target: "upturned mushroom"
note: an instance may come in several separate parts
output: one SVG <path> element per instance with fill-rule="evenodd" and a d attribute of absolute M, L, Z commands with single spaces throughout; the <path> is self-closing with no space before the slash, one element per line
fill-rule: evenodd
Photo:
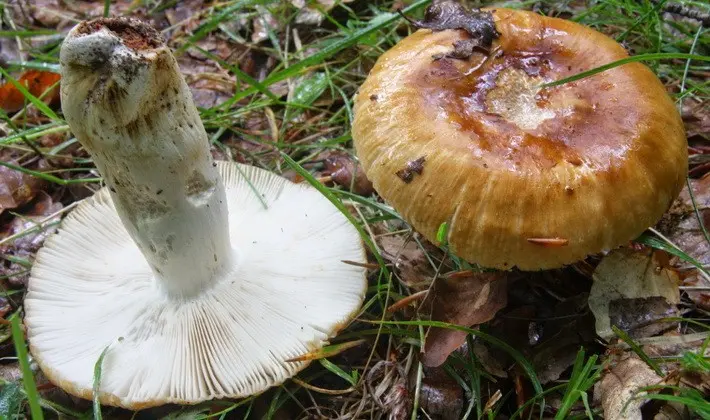
<path fill-rule="evenodd" d="M 428 9 L 425 21 L 414 23 L 421 28 L 395 45 L 380 57 L 356 95 L 352 133 L 357 155 L 376 190 L 419 232 L 434 243 L 439 226 L 448 222 L 447 244 L 455 255 L 488 268 L 534 270 L 556 268 L 627 243 L 659 220 L 682 188 L 687 170 L 687 145 L 682 120 L 660 80 L 642 63 L 629 63 L 572 82 L 548 87 L 543 85 L 628 57 L 624 48 L 609 37 L 577 23 L 519 10 L 489 9 L 467 12 L 452 2 L 439 2 Z"/>
<path fill-rule="evenodd" d="M 86 21 L 73 28 L 63 43 L 60 56 L 62 109 L 74 135 L 90 154 L 107 185 L 77 207 L 36 255 L 25 302 L 27 332 L 32 356 L 50 380 L 73 395 L 91 399 L 94 367 L 105 348 L 99 392 L 101 403 L 135 409 L 169 403 L 191 404 L 215 398 L 240 397 L 260 392 L 291 377 L 309 363 L 287 361 L 322 346 L 352 319 L 363 302 L 366 285 L 365 270 L 342 260 L 365 261 L 364 247 L 357 231 L 329 200 L 309 186 L 292 183 L 263 169 L 235 163 L 213 161 L 206 132 L 173 55 L 157 31 L 138 20 L 121 18 Z"/>

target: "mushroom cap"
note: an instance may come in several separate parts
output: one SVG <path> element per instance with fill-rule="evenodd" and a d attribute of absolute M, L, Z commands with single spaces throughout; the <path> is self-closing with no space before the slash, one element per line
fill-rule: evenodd
<path fill-rule="evenodd" d="M 231 235 L 237 262 L 233 270 L 195 298 L 173 298 L 158 286 L 148 264 L 119 219 L 106 187 L 84 201 L 65 218 L 58 232 L 47 239 L 34 264 L 25 303 L 29 350 L 45 374 L 54 383 L 75 396 L 92 399 L 93 369 L 102 351 L 109 346 L 101 369 L 100 400 L 104 404 L 137 409 L 169 403 L 191 404 L 215 398 L 233 398 L 251 395 L 283 382 L 308 365 L 308 361 L 292 362 L 286 361 L 321 347 L 353 318 L 362 304 L 367 283 L 364 268 L 346 264 L 342 260 L 365 261 L 364 246 L 356 229 L 323 195 L 309 186 L 294 183 L 262 169 L 234 163 L 217 162 L 227 191 Z M 269 205 L 266 210 L 256 193 Z"/>
<path fill-rule="evenodd" d="M 491 54 L 475 53 L 468 59 L 432 58 L 436 54 L 452 52 L 452 43 L 469 37 L 463 30 L 417 30 L 380 57 L 356 96 L 352 132 L 357 155 L 375 188 L 415 229 L 433 242 L 442 223 L 448 223 L 448 243 L 453 254 L 489 268 L 534 270 L 554 268 L 580 260 L 589 255 L 624 244 L 657 222 L 681 190 L 687 170 L 687 145 L 682 120 L 660 80 L 644 65 L 633 62 L 568 84 L 540 89 L 540 84 L 558 80 L 629 56 L 622 46 L 603 34 L 572 22 L 517 10 L 497 9 L 491 11 L 500 37 L 492 43 Z"/>

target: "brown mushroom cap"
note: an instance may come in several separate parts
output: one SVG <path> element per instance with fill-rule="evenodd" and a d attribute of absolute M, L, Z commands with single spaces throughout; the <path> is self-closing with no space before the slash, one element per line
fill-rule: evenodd
<path fill-rule="evenodd" d="M 485 267 L 532 270 L 554 268 L 583 259 L 587 255 L 624 244 L 657 222 L 683 187 L 687 166 L 687 144 L 682 121 L 663 85 L 646 66 L 634 62 L 564 85 L 539 89 L 541 84 L 561 79 L 629 56 L 622 46 L 606 36 L 580 24 L 523 11 L 497 9 L 492 11 L 500 37 L 493 44 L 490 54 L 475 53 L 468 59 L 443 58 L 436 60 L 431 56 L 452 51 L 452 43 L 469 37 L 463 30 L 418 30 L 382 55 L 361 87 L 355 101 L 355 118 L 352 130 L 355 147 L 367 175 L 376 189 L 413 227 L 433 242 L 441 223 L 449 222 L 448 241 L 454 254 Z"/>

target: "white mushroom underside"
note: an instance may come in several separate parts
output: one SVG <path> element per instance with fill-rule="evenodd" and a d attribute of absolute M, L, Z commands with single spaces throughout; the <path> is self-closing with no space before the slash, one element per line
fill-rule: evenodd
<path fill-rule="evenodd" d="M 231 163 L 218 163 L 227 191 L 231 236 L 238 263 L 236 269 L 198 297 L 186 300 L 171 298 L 158 288 L 147 262 L 122 225 L 105 189 L 85 201 L 65 219 L 59 233 L 47 240 L 35 263 L 25 304 L 28 335 L 34 356 L 52 379 L 78 394 L 92 390 L 94 365 L 104 349 L 111 344 L 103 363 L 101 393 L 125 406 L 175 402 L 190 403 L 208 399 L 251 395 L 286 380 L 306 364 L 284 361 L 322 346 L 361 306 L 366 286 L 363 268 L 345 264 L 342 260 L 364 261 L 364 251 L 357 231 L 324 196 L 312 188 L 292 183 L 267 171 Z M 258 191 L 269 206 L 267 211 L 254 192 Z"/>

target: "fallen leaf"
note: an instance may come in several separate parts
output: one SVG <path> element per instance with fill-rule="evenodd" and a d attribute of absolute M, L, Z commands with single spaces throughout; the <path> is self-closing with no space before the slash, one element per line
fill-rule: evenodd
<path fill-rule="evenodd" d="M 60 75 L 56 73 L 36 70 L 28 70 L 17 79 L 17 82 L 23 86 L 33 95 L 39 98 L 44 95 L 43 101 L 48 104 L 57 104 L 59 100 L 59 85 Z M 23 108 L 28 99 L 22 94 L 9 80 L 5 84 L 0 87 L 0 106 L 5 112 L 10 113 L 16 112 Z"/>
<path fill-rule="evenodd" d="M 686 185 L 681 192 L 673 209 L 677 218 L 676 223 L 668 227 L 669 232 L 667 232 L 669 239 L 686 253 L 697 260 L 702 264 L 710 264 L 710 245 L 704 235 L 698 221 L 689 192 Z M 693 194 L 698 211 L 706 228 L 710 230 L 710 173 L 702 178 L 690 180 L 693 190 Z"/>
<path fill-rule="evenodd" d="M 320 25 L 323 21 L 325 17 L 334 7 L 336 3 L 336 0 L 318 0 L 314 1 L 300 0 L 291 0 L 291 4 L 299 9 L 299 12 L 295 20 L 297 24 L 308 25 Z M 350 3 L 355 0 L 339 0 L 337 3 Z"/>
<path fill-rule="evenodd" d="M 13 209 L 23 206 L 32 200 L 38 192 L 45 184 L 42 180 L 19 171 L 8 168 L 4 166 L 0 166 L 0 215 L 4 210 Z"/>
<path fill-rule="evenodd" d="M 269 32 L 279 32 L 280 28 L 279 22 L 268 9 L 261 6 L 256 6 L 259 16 L 253 20 L 253 30 L 251 38 L 253 43 L 259 43 L 269 38 Z"/>
<path fill-rule="evenodd" d="M 444 370 L 440 368 L 425 367 L 423 370 L 423 378 L 421 382 L 420 393 L 420 405 L 430 417 L 445 420 L 460 420 L 464 405 L 464 396 L 461 386 Z"/>
<path fill-rule="evenodd" d="M 588 293 L 580 293 L 556 304 L 553 311 L 546 320 L 531 321 L 530 325 L 539 325 L 539 342 L 531 345 L 528 354 L 541 383 L 545 384 L 557 380 L 574 362 L 581 346 L 588 349 L 594 346 L 595 337 L 594 330 L 594 317 L 589 311 L 587 305 Z"/>
<path fill-rule="evenodd" d="M 507 274 L 502 272 L 472 273 L 465 277 L 437 278 L 427 299 L 430 303 L 432 308 L 431 320 L 468 327 L 484 323 L 492 319 L 498 311 L 507 305 Z M 467 333 L 457 330 L 432 327 L 427 333 L 422 361 L 427 366 L 439 366 L 447 359 L 450 354 L 462 345 L 465 341 Z"/>
<path fill-rule="evenodd" d="M 473 346 L 473 351 L 478 361 L 481 365 L 489 374 L 502 378 L 507 378 L 508 376 L 503 364 L 496 356 L 496 351 L 490 348 L 486 343 L 476 340 Z"/>
<path fill-rule="evenodd" d="M 610 302 L 621 299 L 629 299 L 659 297 L 665 298 L 669 304 L 677 304 L 680 300 L 679 288 L 680 280 L 675 271 L 666 267 L 658 261 L 658 253 L 648 249 L 639 251 L 628 248 L 622 248 L 613 251 L 604 257 L 595 270 L 593 276 L 593 280 L 588 302 L 590 308 L 596 319 L 596 330 L 598 335 L 605 339 L 610 339 L 615 335 L 611 329 L 610 310 Z"/>
<path fill-rule="evenodd" d="M 0 251 L 3 255 L 30 262 L 33 255 L 42 245 L 48 236 L 57 230 L 56 224 L 50 227 L 45 226 L 59 221 L 61 216 L 57 215 L 49 220 L 44 219 L 64 208 L 60 202 L 54 202 L 48 194 L 42 194 L 27 213 L 21 216 L 15 217 L 5 230 L 0 233 L 0 239 L 13 235 L 25 233 L 14 240 L 0 246 Z M 27 268 L 22 263 L 7 261 L 0 261 L 0 276 L 6 277 L 9 284 L 14 287 L 25 287 L 28 277 Z M 30 230 L 38 226 L 38 222 L 45 221 L 45 225 L 40 229 Z"/>
<path fill-rule="evenodd" d="M 413 238 L 407 239 L 407 237 L 398 235 L 380 236 L 378 241 L 384 258 L 392 263 L 396 269 L 402 282 L 414 291 L 420 291 L 428 288 L 435 273 L 435 269 L 431 265 L 424 252 Z"/>
<path fill-rule="evenodd" d="M 690 102 L 686 102 L 683 107 L 682 115 L 687 137 L 691 139 L 696 136 L 705 140 L 710 140 L 710 110 L 704 102 L 691 105 Z"/>
<path fill-rule="evenodd" d="M 233 96 L 236 89 L 236 77 L 212 58 L 215 56 L 226 62 L 235 61 L 246 49 L 245 47 L 214 36 L 208 36 L 195 43 L 200 50 L 208 52 L 210 56 L 204 54 L 196 48 L 190 49 L 184 54 L 177 58 L 181 72 L 190 88 L 193 95 L 193 99 L 198 107 L 208 109 L 221 104 Z"/>
<path fill-rule="evenodd" d="M 324 161 L 326 170 L 324 174 L 329 175 L 335 183 L 349 190 L 352 188 L 353 193 L 363 196 L 370 196 L 374 191 L 373 185 L 366 176 L 364 171 L 359 163 L 354 161 L 352 157 L 343 153 L 331 153 Z"/>
<path fill-rule="evenodd" d="M 645 395 L 644 391 L 639 394 L 638 389 L 660 383 L 661 379 L 648 365 L 633 353 L 603 373 L 601 379 L 595 386 L 595 394 L 599 395 L 606 420 L 642 420 L 641 407 L 645 402 L 643 398 L 633 399 L 632 398 Z"/>
<path fill-rule="evenodd" d="M 676 326 L 678 323 L 658 322 L 653 322 L 661 319 L 671 317 L 678 317 L 680 314 L 676 305 L 668 302 L 664 297 L 656 296 L 651 297 L 627 299 L 616 299 L 609 302 L 609 316 L 611 325 L 615 325 L 622 330 L 628 333 L 631 338 L 636 338 L 653 336 Z"/>
<path fill-rule="evenodd" d="M 688 190 L 686 185 L 670 210 L 664 217 L 664 222 L 660 227 L 667 237 L 684 252 L 705 266 L 710 265 L 710 245 L 701 228 Z M 701 290 L 686 290 L 688 297 L 699 307 L 705 310 L 710 310 L 710 294 L 708 290 L 710 286 L 710 279 L 702 275 L 694 266 L 675 256 L 670 262 L 684 272 L 684 286 L 697 287 Z M 692 187 L 696 206 L 701 219 L 706 229 L 710 230 L 710 172 L 699 179 L 691 179 L 690 183 Z"/>
<path fill-rule="evenodd" d="M 0 378 L 7 382 L 13 382 L 18 381 L 22 379 L 22 372 L 17 361 L 9 364 L 4 364 L 0 365 Z"/>

